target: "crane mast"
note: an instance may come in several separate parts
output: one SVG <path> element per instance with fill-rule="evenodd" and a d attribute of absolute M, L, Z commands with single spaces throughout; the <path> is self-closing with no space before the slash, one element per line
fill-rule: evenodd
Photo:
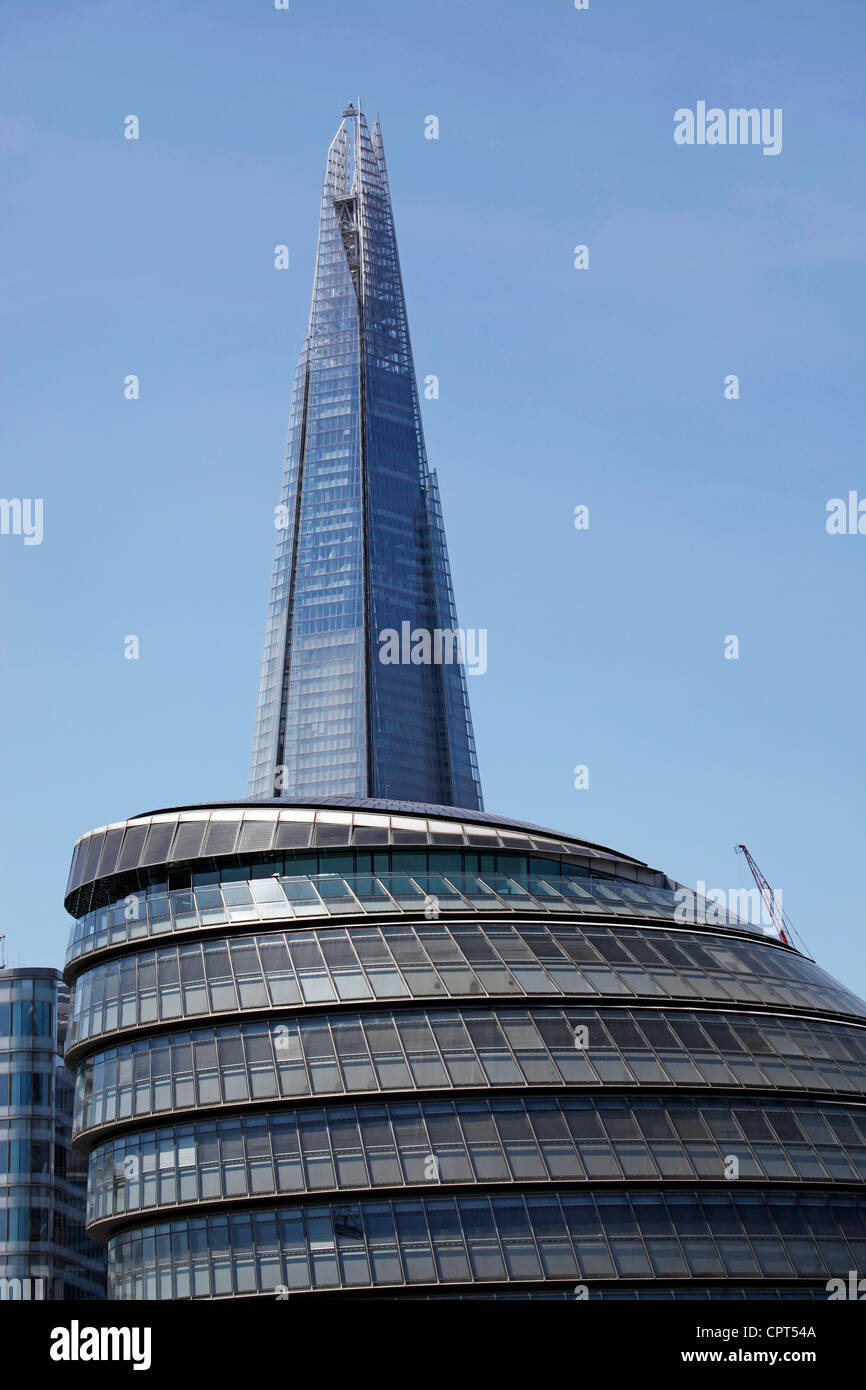
<path fill-rule="evenodd" d="M 737 851 L 742 853 L 745 857 L 753 877 L 775 928 L 782 941 L 788 945 L 792 945 L 781 910 L 776 903 L 775 895 L 770 885 L 745 844 L 737 844 Z"/>

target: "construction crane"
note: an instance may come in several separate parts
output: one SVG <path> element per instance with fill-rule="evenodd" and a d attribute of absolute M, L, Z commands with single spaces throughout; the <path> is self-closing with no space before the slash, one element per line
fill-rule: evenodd
<path fill-rule="evenodd" d="M 770 919 L 780 938 L 786 945 L 793 946 L 791 934 L 794 930 L 790 922 L 786 917 L 777 901 L 773 890 L 745 844 L 738 844 L 735 848 L 737 853 L 742 853 L 745 857 L 762 899 L 769 914 Z"/>

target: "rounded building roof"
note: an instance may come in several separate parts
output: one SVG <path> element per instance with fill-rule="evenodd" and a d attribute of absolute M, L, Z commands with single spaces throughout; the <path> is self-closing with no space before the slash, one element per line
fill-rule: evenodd
<path fill-rule="evenodd" d="M 379 811 L 384 813 L 483 824 L 518 829 L 577 844 L 602 854 L 640 864 L 645 862 L 634 857 L 576 836 L 534 823 L 486 812 L 457 807 L 377 798 L 334 797 L 324 797 L 256 799 L 248 798 L 224 802 L 212 802 L 179 806 L 142 813 L 144 818 L 177 812 L 237 807 L 250 808 L 330 808 L 366 811 Z"/>
<path fill-rule="evenodd" d="M 630 879 L 647 875 L 651 881 L 664 877 L 643 861 L 598 844 L 520 820 L 462 808 L 390 800 L 341 797 L 313 797 L 301 799 L 241 799 L 157 809 L 89 831 L 76 840 L 66 893 L 66 907 L 76 916 L 82 890 L 95 881 L 161 865 L 171 866 L 196 859 L 304 848 L 391 845 L 466 846 L 483 850 L 508 849 L 532 855 L 574 857 Z"/>

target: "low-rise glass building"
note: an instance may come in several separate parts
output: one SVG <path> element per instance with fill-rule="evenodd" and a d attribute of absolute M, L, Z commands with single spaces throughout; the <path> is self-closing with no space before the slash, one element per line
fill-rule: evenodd
<path fill-rule="evenodd" d="M 66 1060 L 77 1071 L 74 1144 L 89 1162 L 87 1229 L 108 1247 L 109 1296 L 122 1299 L 257 1296 L 603 1298 L 825 1298 L 827 1281 L 866 1266 L 866 1004 L 787 943 L 700 901 L 684 915 L 678 884 L 633 857 L 541 827 L 450 807 L 320 797 L 301 804 L 242 802 L 156 812 L 95 830 L 75 847 L 66 903 L 74 919 L 65 975 L 74 992 Z"/>
<path fill-rule="evenodd" d="M 69 991 L 56 970 L 37 968 L 0 969 L 0 1299 L 87 1299 L 105 1297 L 105 1251 L 86 1236 L 84 1225 L 86 1162 L 71 1149 L 73 1078 L 62 1061 L 69 1010 Z"/>

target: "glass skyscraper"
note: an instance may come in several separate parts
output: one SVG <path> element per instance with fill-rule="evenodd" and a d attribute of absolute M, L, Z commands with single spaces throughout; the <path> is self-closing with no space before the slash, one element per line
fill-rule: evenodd
<path fill-rule="evenodd" d="M 379 120 L 369 132 L 363 113 L 350 104 L 328 152 L 309 328 L 297 368 L 281 497 L 276 512 L 277 536 L 248 791 L 254 798 L 343 795 L 424 801 L 480 809 L 482 802 L 461 652 L 435 474 L 427 463 Z M 383 660 L 383 633 L 399 633 L 404 660 Z M 430 660 L 411 660 L 414 634 L 427 634 Z M 421 656 L 424 638 L 413 643 Z"/>
<path fill-rule="evenodd" d="M 0 1300 L 96 1299 L 105 1295 L 105 1253 L 85 1232 L 86 1161 L 71 1149 L 73 1078 L 62 1060 L 69 1014 L 69 990 L 56 970 L 41 968 L 0 969 Z"/>

